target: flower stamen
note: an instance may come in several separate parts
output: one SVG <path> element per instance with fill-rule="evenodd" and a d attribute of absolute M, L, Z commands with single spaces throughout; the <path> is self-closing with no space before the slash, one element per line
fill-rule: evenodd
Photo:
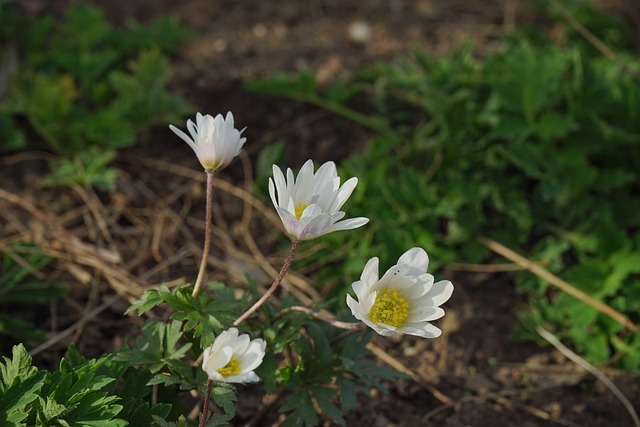
<path fill-rule="evenodd" d="M 218 373 L 224 377 L 228 377 L 233 376 L 240 374 L 241 370 L 241 368 L 239 363 L 236 358 L 232 359 L 231 359 L 229 363 L 224 367 L 218 370 Z"/>
<path fill-rule="evenodd" d="M 297 220 L 301 220 L 300 219 L 305 209 L 309 206 L 308 204 L 298 203 L 298 204 L 295 208 L 295 215 Z"/>
<path fill-rule="evenodd" d="M 408 312 L 410 305 L 408 301 L 398 290 L 385 288 L 377 293 L 376 299 L 368 315 L 371 320 L 376 323 L 381 323 L 395 327 L 401 326 L 408 317 Z"/>

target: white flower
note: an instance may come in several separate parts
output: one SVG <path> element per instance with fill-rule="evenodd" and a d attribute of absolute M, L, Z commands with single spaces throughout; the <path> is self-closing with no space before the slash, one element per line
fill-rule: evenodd
<path fill-rule="evenodd" d="M 230 383 L 238 383 L 255 382 L 259 381 L 259 377 L 253 371 L 261 364 L 265 354 L 266 342 L 261 339 L 250 340 L 249 335 L 245 334 L 239 335 L 238 328 L 231 328 L 219 334 L 211 346 L 204 350 L 202 368 L 207 374 L 209 379 L 212 380 Z"/>
<path fill-rule="evenodd" d="M 426 273 L 429 261 L 427 254 L 422 248 L 415 247 L 409 250 L 400 257 L 397 264 L 391 268 L 379 279 L 377 257 L 370 259 L 365 266 L 360 281 L 355 282 L 352 286 L 359 301 L 347 294 L 347 303 L 354 316 L 383 336 L 390 336 L 403 333 L 428 338 L 437 338 L 443 331 L 428 322 L 441 318 L 445 313 L 439 306 L 449 299 L 453 291 L 452 283 L 446 280 L 435 283 L 432 275 Z"/>
<path fill-rule="evenodd" d="M 215 118 L 208 114 L 203 116 L 201 113 L 197 113 L 195 125 L 190 119 L 187 122 L 187 128 L 191 136 L 191 138 L 181 130 L 171 124 L 169 127 L 174 133 L 188 143 L 195 153 L 203 167 L 207 170 L 217 170 L 226 167 L 240 151 L 247 138 L 241 138 L 241 133 L 245 130 L 239 131 L 234 128 L 234 121 L 232 113 L 228 112 L 225 119 L 219 113 Z"/>
<path fill-rule="evenodd" d="M 295 179 L 291 169 L 287 169 L 286 181 L 282 172 L 277 166 L 273 165 L 273 179 L 269 178 L 269 192 L 273 203 L 283 223 L 287 233 L 295 240 L 310 240 L 333 231 L 354 229 L 368 223 L 368 218 L 361 217 L 340 221 L 346 214 L 339 210 L 349 197 L 357 184 L 358 180 L 354 177 L 348 180 L 341 186 L 334 162 L 324 163 L 314 174 L 314 166 L 312 160 L 307 160 Z"/>

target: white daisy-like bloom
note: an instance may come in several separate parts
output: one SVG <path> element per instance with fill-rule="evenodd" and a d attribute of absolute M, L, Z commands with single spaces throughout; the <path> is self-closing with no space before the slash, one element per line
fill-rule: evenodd
<path fill-rule="evenodd" d="M 341 186 L 334 162 L 324 163 L 314 174 L 314 163 L 309 159 L 303 166 L 295 179 L 291 169 L 287 169 L 286 180 L 283 173 L 277 166 L 273 164 L 273 179 L 269 178 L 269 192 L 273 203 L 282 221 L 288 235 L 295 240 L 310 240 L 334 231 L 355 229 L 366 224 L 370 219 L 361 217 L 339 221 L 346 215 L 340 209 L 350 196 L 359 181 L 354 177 L 349 179 Z"/>
<path fill-rule="evenodd" d="M 260 339 L 250 340 L 249 334 L 240 334 L 237 328 L 231 328 L 218 335 L 214 342 L 211 346 L 204 350 L 202 368 L 207 373 L 209 380 L 219 381 L 229 383 L 240 383 L 257 382 L 260 380 L 254 371 L 262 362 L 265 354 L 266 344 L 264 340 Z"/>
<path fill-rule="evenodd" d="M 213 171 L 221 169 L 227 166 L 240 151 L 246 140 L 241 134 L 245 129 L 240 131 L 235 128 L 233 114 L 228 111 L 225 118 L 220 114 L 216 115 L 215 118 L 208 114 L 203 116 L 201 113 L 197 113 L 195 125 L 190 118 L 187 122 L 187 128 L 191 137 L 178 128 L 172 125 L 169 126 L 172 131 L 183 140 L 188 143 L 195 153 L 204 169 Z"/>
<path fill-rule="evenodd" d="M 446 302 L 452 294 L 453 286 L 450 281 L 445 280 L 434 283 L 434 277 L 426 272 L 430 260 L 424 249 L 415 246 L 400 257 L 397 264 L 390 269 L 379 279 L 379 261 L 377 257 L 370 259 L 365 266 L 360 279 L 352 285 L 358 300 L 348 295 L 346 301 L 354 316 L 381 335 L 388 336 L 399 334 L 408 334 L 426 338 L 437 338 L 443 331 L 428 322 L 441 318 L 446 313 L 439 306 Z"/>

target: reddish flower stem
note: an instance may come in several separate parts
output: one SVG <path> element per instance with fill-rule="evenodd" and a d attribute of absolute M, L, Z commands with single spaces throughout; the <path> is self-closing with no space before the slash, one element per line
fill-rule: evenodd
<path fill-rule="evenodd" d="M 207 176 L 206 189 L 206 203 L 205 234 L 205 238 L 202 258 L 196 281 L 193 288 L 192 296 L 197 296 L 200 291 L 204 279 L 211 242 L 211 231 L 212 203 L 213 176 L 214 172 L 213 170 L 205 170 Z"/>
<path fill-rule="evenodd" d="M 208 410 L 209 404 L 212 385 L 213 381 L 209 379 L 207 385 L 207 387 L 205 397 L 200 425 L 200 427 L 204 427 L 205 426 L 208 414 Z"/>
<path fill-rule="evenodd" d="M 252 314 L 260 308 L 264 303 L 275 291 L 283 279 L 291 265 L 299 244 L 299 240 L 294 240 L 290 251 L 285 261 L 279 274 L 274 281 L 271 286 L 260 299 L 243 314 L 239 318 L 234 321 L 233 326 L 237 326 L 245 320 Z"/>

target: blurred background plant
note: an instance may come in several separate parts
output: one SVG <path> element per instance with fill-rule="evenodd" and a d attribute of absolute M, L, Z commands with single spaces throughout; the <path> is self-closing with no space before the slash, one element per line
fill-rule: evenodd
<path fill-rule="evenodd" d="M 68 289 L 60 284 L 48 282 L 42 270 L 52 262 L 53 258 L 44 254 L 35 244 L 14 243 L 5 248 L 2 254 L 2 264 L 0 270 L 0 307 L 6 308 L 11 307 L 11 316 L 0 314 L 0 335 L 12 337 L 30 345 L 41 343 L 46 337 L 46 333 L 31 321 L 25 319 L 21 314 L 26 313 L 32 313 L 27 309 L 31 304 L 45 305 L 64 296 Z"/>
<path fill-rule="evenodd" d="M 192 110 L 180 95 L 170 93 L 166 87 L 171 75 L 171 68 L 165 55 L 175 51 L 190 33 L 179 26 L 176 18 L 162 17 L 145 26 L 131 20 L 124 29 L 108 24 L 99 8 L 84 4 L 70 6 L 60 21 L 49 15 L 33 17 L 26 15 L 19 6 L 10 2 L 1 2 L 0 7 L 0 132 L 0 153 L 23 149 L 46 148 L 63 157 L 52 165 L 53 176 L 49 183 L 56 185 L 68 185 L 72 183 L 85 183 L 112 190 L 116 172 L 108 167 L 115 150 L 143 142 L 149 129 L 155 125 L 176 122 Z M 29 133 L 16 124 L 16 120 L 27 120 Z"/>
<path fill-rule="evenodd" d="M 381 254 L 382 264 L 391 264 L 393 255 L 414 244 L 426 247 L 437 263 L 480 263 L 492 258 L 492 252 L 475 237 L 484 235 L 514 249 L 559 275 L 581 290 L 627 315 L 636 325 L 640 320 L 640 88 L 640 57 L 630 49 L 630 29 L 619 20 L 598 13 L 582 3 L 572 12 L 616 53 L 617 62 L 605 57 L 571 27 L 551 38 L 537 30 L 525 27 L 506 37 L 500 50 L 477 59 L 470 43 L 454 53 L 435 59 L 421 50 L 393 64 L 381 63 L 363 69 L 353 81 L 338 81 L 324 88 L 315 83 L 313 74 L 302 70 L 297 76 L 280 75 L 247 83 L 248 90 L 310 102 L 370 128 L 376 133 L 364 151 L 351 155 L 342 165 L 345 176 L 359 176 L 359 186 L 348 206 L 350 213 L 372 218 L 365 235 L 356 239 L 338 233 L 325 237 L 326 248 L 308 259 L 309 264 L 328 259 L 344 261 L 316 273 L 319 280 L 348 284 L 359 272 L 361 261 L 372 253 Z M 534 330 L 539 324 L 551 328 L 595 364 L 610 362 L 630 371 L 640 372 L 640 334 L 632 332 L 586 303 L 550 287 L 548 282 L 529 273 L 516 273 L 518 289 L 528 295 L 529 306 L 521 309 L 522 326 L 514 329 L 514 338 L 540 340 Z M 271 159 L 282 153 L 279 146 L 268 147 L 262 155 Z M 334 294 L 340 307 L 346 289 L 336 287 Z"/>

